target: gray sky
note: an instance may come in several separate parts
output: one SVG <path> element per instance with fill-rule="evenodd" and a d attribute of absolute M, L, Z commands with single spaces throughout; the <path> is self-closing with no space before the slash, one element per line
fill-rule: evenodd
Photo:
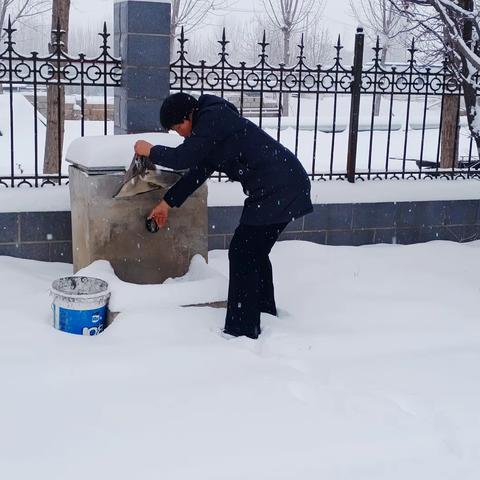
<path fill-rule="evenodd" d="M 339 33 L 344 40 L 345 44 L 353 42 L 353 38 L 356 25 L 356 22 L 351 13 L 348 0 L 327 0 L 323 17 L 321 23 L 329 30 L 330 34 L 334 39 Z M 111 20 L 113 17 L 113 0 L 73 0 L 71 12 L 71 25 L 83 24 L 86 25 L 94 23 L 99 23 L 104 20 Z M 255 16 L 255 13 L 262 13 L 263 9 L 261 0 L 232 0 L 232 7 L 228 10 L 219 11 L 214 14 L 209 16 L 206 20 L 207 26 L 221 25 L 225 18 L 237 17 L 242 21 L 251 17 Z"/>
<path fill-rule="evenodd" d="M 105 20 L 110 26 L 113 22 L 113 10 L 114 0 L 71 0 L 70 27 L 71 33 L 74 34 L 76 30 L 80 36 L 77 40 L 83 35 L 92 35 L 100 31 Z M 230 0 L 231 4 L 230 9 L 220 10 L 209 15 L 204 21 L 205 25 L 194 33 L 190 34 L 189 38 L 198 37 L 216 37 L 216 33 L 212 34 L 213 29 L 219 31 L 223 24 L 232 25 L 233 19 L 238 19 L 239 23 L 243 24 L 249 20 L 264 15 L 262 0 Z M 342 42 L 347 51 L 353 51 L 354 35 L 357 22 L 353 17 L 349 7 L 349 0 L 326 0 L 324 13 L 320 21 L 321 25 L 328 30 L 332 43 L 336 42 L 339 33 L 342 38 Z M 25 23 L 19 30 L 18 45 L 28 45 L 27 48 L 41 50 L 45 47 L 43 38 L 49 37 L 51 18 L 50 13 L 35 18 L 32 22 Z M 83 44 L 77 48 L 86 49 Z"/>

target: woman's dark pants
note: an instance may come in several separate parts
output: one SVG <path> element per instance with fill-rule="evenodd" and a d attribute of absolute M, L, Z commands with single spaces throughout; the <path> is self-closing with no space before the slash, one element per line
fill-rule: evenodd
<path fill-rule="evenodd" d="M 272 269 L 269 254 L 280 234 L 284 230 L 288 223 L 256 226 L 239 224 L 229 246 L 229 266 L 230 270 L 227 313 L 224 332 L 236 336 L 244 335 L 256 339 L 260 333 L 260 312 L 276 315 Z"/>

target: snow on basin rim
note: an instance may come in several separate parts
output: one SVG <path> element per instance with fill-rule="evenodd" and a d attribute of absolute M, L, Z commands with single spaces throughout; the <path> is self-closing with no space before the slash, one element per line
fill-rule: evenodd
<path fill-rule="evenodd" d="M 66 155 L 66 160 L 73 164 L 79 165 L 88 169 L 110 168 L 115 169 L 127 169 L 131 162 L 134 152 L 134 145 L 137 140 L 145 140 L 155 145 L 162 145 L 171 147 L 175 147 L 181 144 L 183 139 L 176 134 L 153 132 L 148 133 L 119 135 L 105 135 L 80 137 L 72 141 L 69 146 Z"/>
<path fill-rule="evenodd" d="M 236 339 L 228 340 L 219 335 L 225 312 L 221 309 L 177 307 L 189 296 L 188 289 L 210 291 L 206 286 L 211 279 L 226 282 L 228 264 L 226 251 L 211 251 L 209 266 L 199 261 L 182 280 L 131 290 L 126 285 L 112 285 L 126 309 L 101 336 L 86 338 L 53 330 L 48 289 L 53 279 L 70 274 L 71 266 L 0 257 L 0 296 L 2 331 L 0 342 L 2 394 L 0 398 L 0 476 L 9 480 L 42 479 L 114 479 L 287 480 L 349 479 L 362 480 L 477 479 L 480 464 L 478 363 L 480 359 L 479 296 L 480 242 L 465 244 L 441 242 L 407 246 L 329 247 L 302 242 L 280 242 L 272 252 L 280 317 L 263 316 L 260 340 Z M 178 286 L 174 303 L 161 292 Z M 97 264 L 90 268 L 107 271 L 107 265 Z M 147 306 L 140 302 L 151 296 Z"/>

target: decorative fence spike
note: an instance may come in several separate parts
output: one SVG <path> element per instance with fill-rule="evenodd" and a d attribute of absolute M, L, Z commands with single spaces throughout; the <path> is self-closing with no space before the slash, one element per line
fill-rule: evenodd
<path fill-rule="evenodd" d="M 301 145 L 302 141 L 299 123 L 303 117 L 296 112 L 297 122 L 291 124 L 291 118 L 283 111 L 285 95 L 295 96 L 297 108 L 303 105 L 303 97 L 311 96 L 316 99 L 314 136 L 317 140 L 317 129 L 326 128 L 325 132 L 331 134 L 331 141 L 316 143 L 315 148 L 328 149 L 324 156 L 330 160 L 329 171 L 321 171 L 317 160 L 310 174 L 313 179 L 346 179 L 346 165 L 337 163 L 335 152 L 339 141 L 335 140 L 341 132 L 343 119 L 350 114 L 348 107 L 342 111 L 341 98 L 351 98 L 353 76 L 352 65 L 345 63 L 341 56 L 344 47 L 339 34 L 334 47 L 335 54 L 333 64 L 309 66 L 304 34 L 299 38 L 297 64 L 290 66 L 280 63 L 274 66 L 267 62 L 267 36 L 264 30 L 258 43 L 260 50 L 257 63 L 249 64 L 243 61 L 238 64 L 231 63 L 226 52 L 227 41 L 226 30 L 222 28 L 220 60 L 215 62 L 194 62 L 180 56 L 171 63 L 171 90 L 199 91 L 220 94 L 237 102 L 237 106 L 244 115 L 254 115 L 258 124 L 276 129 L 276 138 L 281 140 L 285 123 L 294 128 L 296 145 Z M 411 99 L 420 97 L 426 101 L 442 94 L 447 83 L 451 84 L 448 90 L 458 92 L 458 87 L 448 70 L 447 64 L 439 66 L 433 73 L 429 67 L 414 67 L 416 49 L 415 43 L 409 48 L 410 60 L 407 65 L 381 66 L 380 61 L 383 48 L 378 37 L 373 48 L 375 55 L 372 64 L 358 64 L 356 94 L 371 99 L 364 104 L 372 105 L 373 95 L 387 95 L 392 107 L 395 99 L 401 97 Z M 403 173 L 394 170 L 390 161 L 393 149 L 390 145 L 399 117 L 391 117 L 385 126 L 387 139 L 387 160 L 382 170 L 376 170 L 369 164 L 366 170 L 362 171 L 351 162 L 349 176 L 350 180 L 359 179 L 401 178 Z M 320 99 L 329 95 L 334 104 L 332 124 L 330 128 L 323 126 L 317 115 L 325 115 Z M 416 178 L 433 178 L 437 174 L 420 170 L 412 162 L 413 172 L 406 172 Z M 374 129 L 378 121 L 369 123 L 370 153 L 376 140 Z M 269 116 L 276 116 L 275 125 L 265 120 Z M 357 28 L 357 36 L 364 38 L 363 28 Z M 274 107 L 268 107 L 267 98 L 276 102 Z M 480 174 L 472 170 L 469 175 L 479 179 Z M 356 140 L 352 135 L 351 151 Z M 355 120 L 362 118 L 357 110 Z M 451 170 L 445 178 L 453 178 Z M 359 104 L 358 97 L 355 103 L 356 111 Z"/>
<path fill-rule="evenodd" d="M 0 185 L 7 186 L 40 186 L 61 183 L 68 178 L 65 174 L 46 175 L 38 174 L 41 169 L 39 163 L 40 152 L 38 138 L 34 138 L 34 172 L 24 173 L 21 169 L 17 169 L 14 156 L 14 147 L 15 113 L 12 85 L 16 88 L 27 86 L 33 89 L 34 105 L 33 124 L 38 137 L 38 91 L 50 85 L 63 86 L 78 89 L 80 94 L 80 123 L 79 134 L 84 135 L 85 89 L 89 87 L 95 87 L 103 90 L 104 132 L 106 134 L 107 116 L 107 88 L 121 86 L 122 63 L 121 59 L 112 57 L 107 50 L 111 48 L 108 42 L 109 35 L 105 22 L 99 35 L 102 39 L 100 46 L 101 51 L 96 57 L 87 57 L 82 53 L 75 56 L 66 53 L 62 39 L 62 35 L 66 32 L 60 28 L 59 18 L 51 34 L 51 52 L 42 56 L 35 51 L 28 54 L 19 53 L 15 50 L 14 34 L 17 30 L 13 26 L 10 16 L 4 31 L 8 34 L 5 43 L 7 47 L 4 51 L 0 52 L 0 83 L 10 91 L 9 99 L 10 105 L 9 111 L 11 139 L 11 161 L 9 175 L 0 173 Z"/>

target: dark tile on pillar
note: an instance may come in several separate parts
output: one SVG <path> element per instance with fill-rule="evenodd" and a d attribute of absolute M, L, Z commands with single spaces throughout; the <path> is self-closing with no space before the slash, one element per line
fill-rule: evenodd
<path fill-rule="evenodd" d="M 122 82 L 122 86 L 115 87 L 114 94 L 114 99 L 122 100 L 126 101 L 128 97 L 128 91 L 126 87 Z"/>
<path fill-rule="evenodd" d="M 160 33 L 169 34 L 170 28 L 170 3 L 148 2 L 141 1 L 139 2 L 128 2 L 127 13 L 128 11 L 128 21 L 127 28 L 129 32 L 136 33 L 143 33 L 156 34 Z"/>
<path fill-rule="evenodd" d="M 137 133 L 161 131 L 161 128 L 159 118 L 159 113 L 161 104 L 161 100 L 151 101 L 147 101 L 140 99 L 128 99 L 125 103 L 125 115 L 122 107 L 121 112 L 121 127 L 124 128 L 124 122 L 128 133 Z"/>
<path fill-rule="evenodd" d="M 122 55 L 122 59 L 128 66 L 157 67 L 164 67 L 170 63 L 170 41 L 169 36 L 157 35 L 127 34 L 120 37 L 120 51 Z"/>
<path fill-rule="evenodd" d="M 367 230 L 356 230 L 334 231 L 327 231 L 326 245 L 340 246 L 344 245 L 357 246 L 369 244 L 373 244 L 375 230 L 371 229 Z"/>
<path fill-rule="evenodd" d="M 117 57 L 121 57 L 120 46 L 120 42 L 121 34 L 119 33 L 114 33 L 113 38 L 113 56 L 119 58 Z"/>
<path fill-rule="evenodd" d="M 12 243 L 18 241 L 18 213 L 0 213 L 0 242 L 5 243 Z"/>
<path fill-rule="evenodd" d="M 445 201 L 445 225 L 470 225 L 475 223 L 477 218 L 479 201 L 477 200 L 464 200 L 460 201 Z"/>
<path fill-rule="evenodd" d="M 114 103 L 115 112 L 114 117 L 116 123 L 115 126 L 115 134 L 125 134 L 129 133 L 128 129 L 127 118 L 127 108 L 126 89 L 121 88 L 117 88 L 115 92 Z"/>
<path fill-rule="evenodd" d="M 352 219 L 353 209 L 351 204 L 327 204 L 325 205 L 314 205 L 314 211 L 306 216 L 304 218 L 304 231 L 327 230 L 346 230 L 352 228 Z"/>
<path fill-rule="evenodd" d="M 127 32 L 127 2 L 114 2 L 114 32 L 116 33 L 123 32 Z"/>
<path fill-rule="evenodd" d="M 374 203 L 354 204 L 353 207 L 353 223 L 352 221 L 353 228 L 362 228 L 366 229 L 373 228 L 387 228 L 395 226 L 395 215 L 396 207 L 395 203 L 389 202 L 387 203 Z"/>
<path fill-rule="evenodd" d="M 116 53 L 116 56 L 122 58 L 122 66 L 124 66 L 128 64 L 126 61 L 128 46 L 129 46 L 128 39 L 128 35 L 125 33 L 123 33 L 119 35 L 118 39 L 118 43 L 115 45 L 117 49 L 115 53 Z"/>
<path fill-rule="evenodd" d="M 49 249 L 50 261 L 55 262 L 69 263 L 73 263 L 72 254 L 72 242 L 53 242 L 49 244 Z"/>
<path fill-rule="evenodd" d="M 114 15 L 113 30 L 116 35 L 122 31 L 126 31 L 124 29 L 126 26 L 126 21 L 124 24 L 123 20 L 122 15 L 124 9 L 122 3 L 118 2 L 114 2 Z"/>
<path fill-rule="evenodd" d="M 209 207 L 208 211 L 209 219 L 209 234 L 215 235 L 222 234 L 233 234 L 239 223 L 243 207 L 239 206 L 232 206 L 230 207 Z"/>
<path fill-rule="evenodd" d="M 67 241 L 71 241 L 71 216 L 70 212 L 26 212 L 20 214 L 20 238 L 21 242 L 30 242 L 55 240 L 59 241 L 63 240 Z"/>
<path fill-rule="evenodd" d="M 208 238 L 208 250 L 225 249 L 225 236 L 223 235 L 209 235 Z"/>
<path fill-rule="evenodd" d="M 446 220 L 446 203 L 439 201 L 433 201 L 431 202 L 402 202 L 397 204 L 396 223 L 397 227 L 420 227 L 430 225 L 444 225 Z"/>
<path fill-rule="evenodd" d="M 130 67 L 126 66 L 123 71 L 122 81 L 124 86 L 128 87 L 128 94 L 129 98 L 150 98 L 157 99 L 159 92 L 159 85 L 163 83 L 165 85 L 169 85 L 170 74 L 169 70 L 165 68 L 151 67 Z"/>

